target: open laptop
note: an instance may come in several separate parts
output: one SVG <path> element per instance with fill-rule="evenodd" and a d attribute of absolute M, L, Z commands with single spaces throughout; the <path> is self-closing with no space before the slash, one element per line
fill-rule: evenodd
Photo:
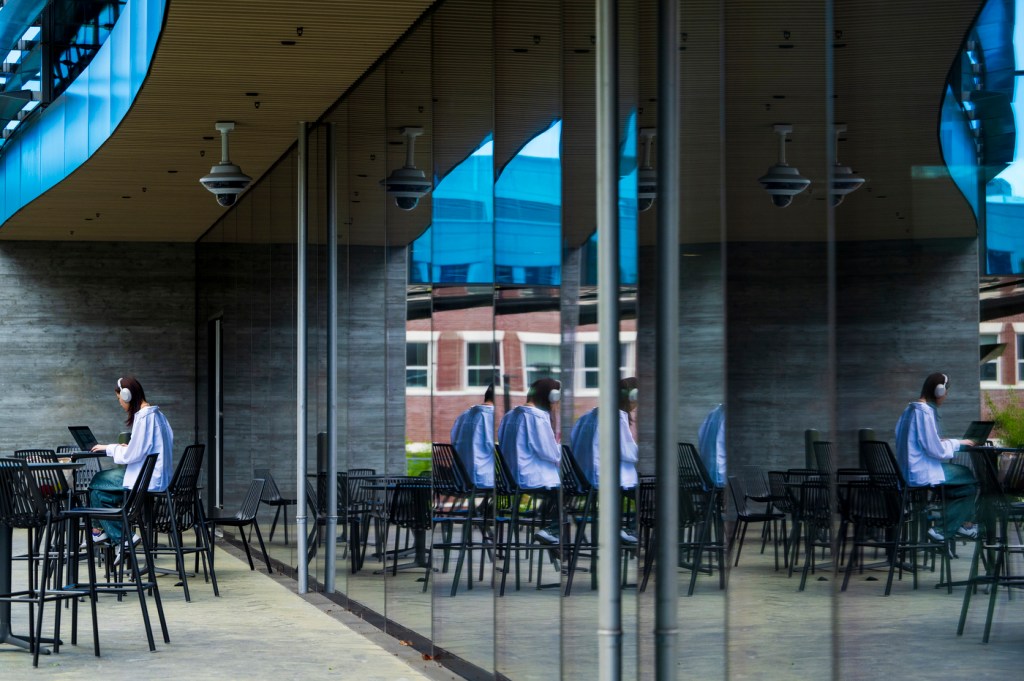
<path fill-rule="evenodd" d="M 994 421 L 972 421 L 961 439 L 970 440 L 980 445 L 984 445 L 988 439 L 991 432 L 994 426 Z"/>
<path fill-rule="evenodd" d="M 88 426 L 67 426 L 77 445 L 81 451 L 90 451 L 98 442 Z"/>

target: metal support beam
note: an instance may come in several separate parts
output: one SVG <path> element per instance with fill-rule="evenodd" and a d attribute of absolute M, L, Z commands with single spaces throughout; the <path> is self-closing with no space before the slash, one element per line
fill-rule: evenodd
<path fill-rule="evenodd" d="M 327 166 L 326 170 L 328 231 L 327 236 L 327 259 L 328 263 L 327 318 L 327 446 L 326 489 L 327 499 L 326 542 L 324 586 L 327 593 L 335 593 L 335 579 L 338 514 L 337 509 L 337 418 L 338 404 L 337 372 L 338 354 L 337 349 L 338 327 L 337 307 L 338 303 L 338 283 L 337 166 L 336 130 L 334 123 L 326 123 Z"/>
<path fill-rule="evenodd" d="M 678 541 L 678 475 L 676 418 L 678 399 L 679 280 L 680 152 L 678 0 L 658 0 L 657 88 L 658 110 L 658 149 L 657 282 L 656 286 L 657 312 L 655 351 L 656 381 L 656 544 L 656 603 L 655 620 L 656 680 L 668 681 L 677 677 Z"/>
<path fill-rule="evenodd" d="M 603 681 L 619 681 L 622 670 L 621 581 L 619 564 L 621 504 L 619 480 L 620 448 L 618 399 L 619 389 L 619 296 L 618 133 L 618 0 L 597 0 L 596 16 L 597 56 L 596 148 L 598 261 L 599 397 L 598 424 L 600 456 L 598 513 L 598 581 L 599 587 L 598 634 L 599 678 Z"/>
<path fill-rule="evenodd" d="M 308 130 L 306 122 L 300 122 L 298 126 L 297 161 L 297 225 L 296 248 L 296 455 L 296 514 L 298 593 L 306 593 L 308 589 L 307 510 L 305 482 L 307 465 L 306 438 L 306 394 L 307 390 L 306 369 L 307 324 L 306 319 L 307 282 L 307 260 L 306 255 L 308 226 L 307 222 L 308 180 Z"/>

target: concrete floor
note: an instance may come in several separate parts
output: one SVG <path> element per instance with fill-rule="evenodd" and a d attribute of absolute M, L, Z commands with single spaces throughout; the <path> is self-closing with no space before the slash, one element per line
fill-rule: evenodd
<path fill-rule="evenodd" d="M 70 618 L 61 618 L 64 644 L 57 655 L 40 656 L 39 670 L 31 668 L 32 656 L 9 645 L 0 645 L 0 678 L 12 681 L 23 679 L 217 679 L 322 679 L 355 678 L 379 681 L 453 679 L 457 677 L 433 661 L 425 661 L 420 654 L 319 595 L 297 596 L 293 581 L 261 571 L 251 572 L 240 550 L 218 546 L 215 560 L 221 597 L 214 597 L 211 586 L 200 579 L 189 580 L 192 601 L 187 604 L 175 577 L 161 577 L 160 586 L 171 642 L 163 644 L 151 600 L 150 614 L 156 630 L 157 652 L 149 653 L 137 598 L 131 594 L 119 603 L 115 596 L 100 596 L 98 616 L 102 657 L 94 657 L 87 607 L 84 622 L 80 622 L 78 646 L 70 646 Z M 14 633 L 27 633 L 27 606 L 14 605 L 12 615 Z M 24 552 L 25 532 L 15 531 L 15 553 Z M 15 580 L 24 575 L 24 563 L 14 563 Z"/>
<path fill-rule="evenodd" d="M 755 529 L 749 534 L 739 567 L 729 570 L 727 591 L 719 591 L 717 577 L 699 576 L 694 597 L 679 597 L 678 679 L 876 679 L 897 675 L 905 679 L 930 678 L 940 671 L 947 678 L 998 679 L 1018 678 L 1024 661 L 1024 593 L 1009 601 L 1004 590 L 999 596 L 990 644 L 980 643 L 988 596 L 979 593 L 972 604 L 964 637 L 955 636 L 965 589 L 935 589 L 939 572 L 921 572 L 919 589 L 914 590 L 910 575 L 894 582 L 891 596 L 883 597 L 885 572 L 873 571 L 853 575 L 847 593 L 838 592 L 842 580 L 826 568 L 809 577 L 805 591 L 798 591 L 799 576 L 774 570 L 771 548 L 761 555 Z M 509 583 L 505 596 L 498 598 L 490 585 L 491 563 L 486 564 L 484 583 L 450 598 L 451 573 L 434 572 L 431 588 L 422 593 L 422 570 L 401 572 L 396 576 L 372 574 L 382 566 L 368 557 L 365 569 L 357 575 L 348 574 L 347 564 L 337 574 L 338 590 L 432 640 L 439 646 L 484 669 L 495 669 L 512 679 L 597 678 L 596 642 L 597 600 L 586 573 L 579 574 L 571 597 L 562 598 L 558 589 L 536 590 L 532 581 L 516 592 Z M 633 588 L 623 590 L 624 679 L 653 679 L 654 579 L 642 595 Z M 960 559 L 952 561 L 954 581 L 968 576 L 972 545 L 960 544 Z M 285 547 L 277 536 L 271 549 L 280 560 L 294 561 L 294 547 Z M 636 584 L 636 560 L 629 562 L 628 582 Z M 684 594 L 689 574 L 681 572 L 679 589 Z M 1014 571 L 1024 572 L 1024 561 L 1014 556 Z M 320 575 L 325 567 L 319 561 L 313 567 Z M 553 574 L 547 565 L 545 583 Z"/>

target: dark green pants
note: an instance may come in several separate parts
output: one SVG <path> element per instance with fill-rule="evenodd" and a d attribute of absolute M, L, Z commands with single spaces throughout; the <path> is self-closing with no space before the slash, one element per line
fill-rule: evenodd
<path fill-rule="evenodd" d="M 942 485 L 942 491 L 945 501 L 945 514 L 943 530 L 944 537 L 951 539 L 964 522 L 975 519 L 975 500 L 977 492 L 977 483 L 970 469 L 961 465 L 943 462 L 942 465 L 945 476 L 945 481 Z"/>
<path fill-rule="evenodd" d="M 125 490 L 123 483 L 125 469 L 122 465 L 108 470 L 101 471 L 95 475 L 90 484 L 90 506 L 102 508 L 118 508 L 124 504 Z M 107 534 L 112 544 L 119 545 L 123 539 L 125 532 L 122 522 L 100 520 L 99 524 Z"/>

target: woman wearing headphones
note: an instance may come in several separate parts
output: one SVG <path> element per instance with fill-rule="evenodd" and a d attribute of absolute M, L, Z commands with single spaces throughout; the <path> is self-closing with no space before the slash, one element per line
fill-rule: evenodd
<path fill-rule="evenodd" d="M 636 466 L 638 459 L 638 447 L 632 432 L 634 413 L 637 407 L 638 381 L 635 377 L 621 379 L 619 384 L 620 458 L 620 487 L 627 489 L 635 487 L 638 482 Z M 573 455 L 588 480 L 595 488 L 599 486 L 600 457 L 598 431 L 598 409 L 594 408 L 581 416 L 572 429 L 571 438 Z"/>
<path fill-rule="evenodd" d="M 912 487 L 942 486 L 945 500 L 945 513 L 943 527 L 939 530 L 933 527 L 928 530 L 929 536 L 936 541 L 945 543 L 953 556 L 952 539 L 955 533 L 970 539 L 977 535 L 977 528 L 970 525 L 975 509 L 976 481 L 970 469 L 964 466 L 952 463 L 955 453 L 963 446 L 972 446 L 977 444 L 969 440 L 945 439 L 941 437 L 941 419 L 938 410 L 948 396 L 950 381 L 945 373 L 933 373 L 925 379 L 919 398 L 907 405 L 896 426 L 896 458 L 908 485 Z"/>
<path fill-rule="evenodd" d="M 148 490 L 153 491 L 165 491 L 173 474 L 173 432 L 166 418 L 158 407 L 150 404 L 146 399 L 142 386 L 134 377 L 129 376 L 118 379 L 116 393 L 120 406 L 128 415 L 125 423 L 132 430 L 131 438 L 127 444 L 94 445 L 93 452 L 105 451 L 119 466 L 97 474 L 90 485 L 90 504 L 95 507 L 116 508 L 123 504 L 125 491 L 133 486 L 147 456 L 151 454 L 159 454 Z M 102 528 L 93 528 L 93 540 L 98 542 L 109 539 L 114 546 L 121 547 L 125 529 L 117 522 L 100 521 Z"/>
<path fill-rule="evenodd" d="M 507 464 L 521 489 L 528 490 L 554 490 L 554 494 L 544 494 L 543 518 L 549 522 L 548 526 L 535 534 L 536 538 L 547 543 L 558 543 L 558 491 L 560 484 L 561 448 L 556 441 L 551 422 L 552 407 L 560 400 L 560 381 L 543 377 L 529 387 L 526 404 L 515 408 L 502 418 L 498 431 L 498 444 Z"/>
<path fill-rule="evenodd" d="M 638 395 L 638 379 L 630 377 L 620 379 L 618 407 L 620 451 L 619 484 L 622 489 L 628 490 L 637 487 L 638 477 L 636 466 L 638 459 L 638 447 L 632 431 Z M 593 408 L 578 419 L 571 432 L 572 453 L 581 470 L 595 489 L 599 486 L 600 458 L 598 412 L 598 408 Z M 636 537 L 625 529 L 620 529 L 620 537 L 623 542 L 633 544 L 637 542 Z"/>

